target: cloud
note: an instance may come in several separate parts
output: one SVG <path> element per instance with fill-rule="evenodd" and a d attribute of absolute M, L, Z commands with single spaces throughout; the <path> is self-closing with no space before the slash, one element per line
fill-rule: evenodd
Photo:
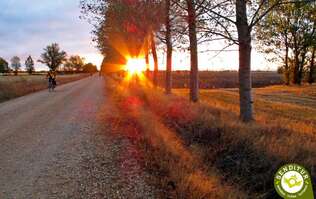
<path fill-rule="evenodd" d="M 79 0 L 53 0 L 8 0 L 4 1 L 0 1 L 1 12 L 0 13 L 0 57 L 3 57 L 8 60 L 15 55 L 20 56 L 24 60 L 28 55 L 32 55 L 37 61 L 44 47 L 53 42 L 56 42 L 60 44 L 61 48 L 69 54 L 97 54 L 98 52 L 93 46 L 91 42 L 91 36 L 90 32 L 92 27 L 86 22 L 80 19 L 79 20 L 80 13 Z"/>

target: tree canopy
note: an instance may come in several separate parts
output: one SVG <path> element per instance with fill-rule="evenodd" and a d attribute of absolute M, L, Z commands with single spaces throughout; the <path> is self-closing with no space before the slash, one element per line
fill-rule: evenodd
<path fill-rule="evenodd" d="M 11 66 L 13 70 L 15 75 L 17 75 L 19 70 L 21 67 L 20 58 L 17 56 L 15 56 L 11 58 Z"/>
<path fill-rule="evenodd" d="M 28 73 L 31 74 L 35 71 L 34 64 L 34 62 L 31 56 L 30 56 L 26 59 L 25 64 L 25 66 Z"/>
<path fill-rule="evenodd" d="M 286 84 L 294 83 L 295 84 L 301 84 L 304 72 L 308 67 L 308 62 L 312 63 L 310 67 L 312 71 L 314 69 L 313 62 L 315 58 L 315 52 L 313 53 L 316 43 L 316 3 L 308 2 L 297 2 L 295 3 L 282 4 L 273 10 L 262 20 L 257 29 L 256 34 L 259 43 L 261 47 L 260 50 L 268 54 L 273 54 L 271 61 L 275 62 L 276 61 L 281 63 L 280 67 L 284 74 Z M 313 72 L 311 72 L 311 78 L 313 78 Z"/>
<path fill-rule="evenodd" d="M 0 73 L 5 73 L 9 71 L 9 66 L 8 62 L 4 59 L 0 57 Z"/>
<path fill-rule="evenodd" d="M 92 63 L 88 63 L 84 65 L 83 68 L 83 72 L 88 73 L 94 73 L 98 71 L 97 67 L 93 64 Z"/>
<path fill-rule="evenodd" d="M 74 70 L 78 72 L 78 71 L 82 71 L 83 70 L 84 62 L 84 58 L 83 58 L 78 55 L 72 55 L 74 56 L 70 56 L 66 61 L 64 65 L 64 70 L 69 71 L 74 71 Z"/>
<path fill-rule="evenodd" d="M 67 56 L 65 51 L 62 51 L 57 43 L 52 43 L 54 44 L 48 45 L 45 49 L 44 47 L 44 51 L 41 55 L 41 59 L 37 61 L 39 61 L 41 63 L 46 64 L 49 68 L 49 69 L 54 71 L 55 70 L 66 60 L 66 56 Z"/>

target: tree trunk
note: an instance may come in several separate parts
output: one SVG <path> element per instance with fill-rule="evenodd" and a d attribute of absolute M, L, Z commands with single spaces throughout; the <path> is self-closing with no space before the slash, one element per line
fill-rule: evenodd
<path fill-rule="evenodd" d="M 285 38 L 285 45 L 286 49 L 285 56 L 285 68 L 284 72 L 285 80 L 285 84 L 288 85 L 290 84 L 290 71 L 288 61 L 289 55 L 288 57 L 289 52 L 288 39 L 286 35 Z"/>
<path fill-rule="evenodd" d="M 190 50 L 190 61 L 191 65 L 190 78 L 190 100 L 194 102 L 198 102 L 198 92 L 199 88 L 198 81 L 198 58 L 197 45 L 196 24 L 196 15 L 195 4 L 193 0 L 187 0 L 188 23 L 189 27 Z"/>
<path fill-rule="evenodd" d="M 253 120 L 253 116 L 252 95 L 251 91 L 252 87 L 251 78 L 251 37 L 250 33 L 251 31 L 247 21 L 246 4 L 246 0 L 236 0 L 236 24 L 238 33 L 239 51 L 239 86 L 240 108 L 240 117 L 242 121 L 247 122 Z"/>
<path fill-rule="evenodd" d="M 154 62 L 154 66 L 153 79 L 153 83 L 155 87 L 158 85 L 158 59 L 156 49 L 156 45 L 154 37 L 154 33 L 151 33 L 151 44 L 152 54 Z"/>
<path fill-rule="evenodd" d="M 171 33 L 170 16 L 170 0 L 166 0 L 166 4 L 165 11 L 166 17 L 165 21 L 166 29 L 166 44 L 167 48 L 166 69 L 166 89 L 165 87 L 166 94 L 171 94 L 172 84 L 172 79 L 171 75 L 172 71 L 172 48 Z"/>
<path fill-rule="evenodd" d="M 297 40 L 295 34 L 294 37 L 294 61 L 293 76 L 293 82 L 294 84 L 298 84 L 299 80 L 298 82 L 299 76 L 298 78 L 299 72 L 299 53 L 297 45 L 297 41 L 296 43 Z"/>
<path fill-rule="evenodd" d="M 306 57 L 306 54 L 307 48 L 306 46 L 304 51 L 303 49 L 303 52 L 301 54 L 301 59 L 299 63 L 298 79 L 298 84 L 301 85 L 303 77 L 303 73 L 304 65 Z"/>
<path fill-rule="evenodd" d="M 309 72 L 308 83 L 310 84 L 314 83 L 315 79 L 314 81 L 314 66 L 315 56 L 316 50 L 316 46 L 314 46 L 312 50 L 312 54 L 310 64 Z"/>
<path fill-rule="evenodd" d="M 150 68 L 148 67 L 150 67 L 149 62 L 149 54 L 148 43 L 146 43 L 145 49 L 146 47 L 145 51 L 145 55 L 146 69 L 146 77 L 149 79 Z"/>
<path fill-rule="evenodd" d="M 298 73 L 299 69 L 299 56 L 297 52 L 294 52 L 294 62 L 293 77 L 293 82 L 294 84 L 298 84 L 299 80 L 298 82 L 298 77 L 299 71 Z"/>

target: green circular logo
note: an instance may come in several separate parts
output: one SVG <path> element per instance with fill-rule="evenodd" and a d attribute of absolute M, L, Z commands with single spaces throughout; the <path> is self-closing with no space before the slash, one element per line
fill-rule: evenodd
<path fill-rule="evenodd" d="M 303 167 L 297 164 L 288 164 L 283 166 L 279 169 L 275 175 L 274 180 L 274 185 L 277 192 L 281 197 L 286 198 L 301 198 L 309 188 L 310 187 L 312 186 L 310 182 L 311 182 L 310 176 L 307 170 Z"/>

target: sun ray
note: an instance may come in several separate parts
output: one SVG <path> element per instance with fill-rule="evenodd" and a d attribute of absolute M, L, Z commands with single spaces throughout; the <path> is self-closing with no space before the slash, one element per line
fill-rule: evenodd
<path fill-rule="evenodd" d="M 130 58 L 129 60 L 128 58 L 126 65 L 126 69 L 128 72 L 129 73 L 133 75 L 139 75 L 146 70 L 146 63 L 144 58 Z"/>

